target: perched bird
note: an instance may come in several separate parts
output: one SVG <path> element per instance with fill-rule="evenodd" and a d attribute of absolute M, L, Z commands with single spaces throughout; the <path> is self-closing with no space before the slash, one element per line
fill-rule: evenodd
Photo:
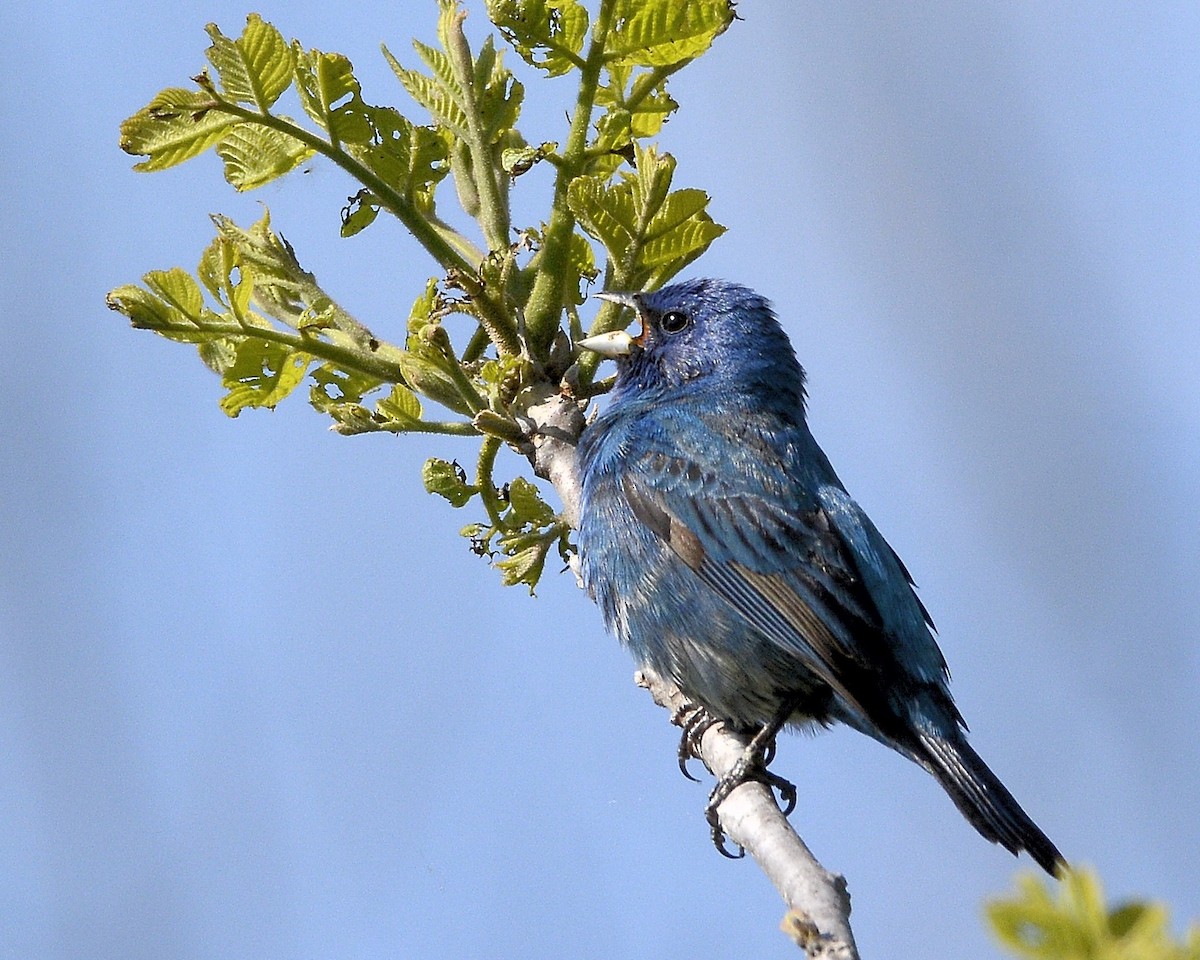
<path fill-rule="evenodd" d="M 599 296 L 635 309 L 643 327 L 636 336 L 620 331 L 584 339 L 581 346 L 617 360 L 617 372 L 609 406 L 582 432 L 577 455 L 583 485 L 578 540 L 583 581 L 602 611 L 605 623 L 641 664 L 670 679 L 712 716 L 742 729 L 760 731 L 732 782 L 719 783 L 708 810 L 719 843 L 715 806 L 744 779 L 768 779 L 762 753 L 782 727 L 843 722 L 915 761 L 933 775 L 980 834 L 1014 853 L 1025 850 L 1048 872 L 1055 874 L 1064 863 L 1058 851 L 966 741 L 965 724 L 949 692 L 947 668 L 906 568 L 857 503 L 850 497 L 806 425 L 804 373 L 767 300 L 744 286 L 702 278 L 642 294 L 606 293 Z"/>

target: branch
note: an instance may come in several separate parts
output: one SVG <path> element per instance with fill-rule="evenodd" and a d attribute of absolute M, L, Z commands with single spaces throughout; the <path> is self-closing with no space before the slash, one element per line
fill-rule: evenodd
<path fill-rule="evenodd" d="M 810 958 L 825 960 L 857 960 L 858 955 L 849 922 L 850 902 L 844 878 L 824 870 L 778 808 L 768 787 L 758 783 L 746 783 L 734 790 L 719 809 L 720 822 L 728 837 L 753 857 L 789 907 L 784 928 Z M 574 527 L 578 524 L 580 485 L 573 447 L 585 424 L 581 403 L 548 388 L 529 405 L 522 419 L 530 439 L 522 450 L 529 458 L 537 474 L 553 483 L 563 503 L 563 517 Z M 745 750 L 749 740 L 717 723 L 702 736 L 699 758 L 717 778 L 729 771 Z M 679 726 L 688 709 L 695 706 L 674 684 L 642 669 L 634 681 L 649 690 L 656 703 L 670 711 L 672 722 Z"/>
<path fill-rule="evenodd" d="M 750 781 L 736 788 L 718 809 L 722 827 L 729 838 L 752 856 L 789 906 L 785 928 L 810 957 L 828 960 L 857 960 L 858 956 L 849 922 L 850 899 L 844 878 L 824 870 L 778 807 L 768 786 Z M 749 744 L 749 738 L 717 724 L 707 729 L 701 740 L 700 758 L 717 779 L 731 771 Z M 635 682 L 648 690 L 657 704 L 671 712 L 671 722 L 682 727 L 687 715 L 697 707 L 671 682 L 644 668 L 635 675 Z"/>

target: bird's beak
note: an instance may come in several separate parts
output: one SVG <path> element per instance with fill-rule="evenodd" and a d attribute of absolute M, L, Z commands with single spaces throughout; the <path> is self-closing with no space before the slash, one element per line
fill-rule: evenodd
<path fill-rule="evenodd" d="M 613 292 L 605 291 L 594 294 L 596 298 L 601 299 L 631 308 L 640 314 L 640 305 L 636 294 L 621 292 Z"/>
<path fill-rule="evenodd" d="M 577 342 L 580 347 L 600 354 L 605 357 L 614 358 L 626 356 L 633 351 L 635 344 L 635 338 L 629 335 L 626 331 L 618 330 L 585 338 Z"/>
<path fill-rule="evenodd" d="M 636 338 L 625 331 L 614 331 L 586 338 L 577 342 L 579 346 L 610 358 L 628 356 L 637 347 L 642 345 L 645 333 L 645 323 L 643 318 L 643 330 Z M 641 307 L 637 294 L 605 291 L 595 294 L 595 297 L 633 309 L 641 319 Z"/>

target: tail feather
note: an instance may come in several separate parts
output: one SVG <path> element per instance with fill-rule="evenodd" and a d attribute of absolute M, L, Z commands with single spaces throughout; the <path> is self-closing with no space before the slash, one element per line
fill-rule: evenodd
<path fill-rule="evenodd" d="M 1048 874 L 1057 875 L 1066 865 L 1065 860 L 1054 845 L 1026 813 L 1000 781 L 962 736 L 954 739 L 922 734 L 920 740 L 922 751 L 931 771 L 970 823 L 988 840 L 1001 845 L 1015 855 L 1024 849 Z"/>

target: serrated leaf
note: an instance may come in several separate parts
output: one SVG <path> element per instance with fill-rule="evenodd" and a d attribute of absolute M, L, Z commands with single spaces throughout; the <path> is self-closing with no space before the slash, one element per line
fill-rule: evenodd
<path fill-rule="evenodd" d="M 366 143 L 371 139 L 372 130 L 364 110 L 359 83 L 354 76 L 351 61 L 341 54 L 311 50 L 305 51 L 297 41 L 292 41 L 299 98 L 306 114 L 328 132 L 335 142 Z"/>
<path fill-rule="evenodd" d="M 383 382 L 379 378 L 357 371 L 346 370 L 332 363 L 327 362 L 315 367 L 311 372 L 313 383 L 310 400 L 313 406 L 324 412 L 329 405 L 336 404 L 358 403 L 367 394 L 378 388 Z"/>
<path fill-rule="evenodd" d="M 217 144 L 216 151 L 223 161 L 225 179 L 240 192 L 257 188 L 282 176 L 312 157 L 315 151 L 295 138 L 273 128 L 244 123 L 236 126 Z"/>
<path fill-rule="evenodd" d="M 143 288 L 133 285 L 124 285 L 111 291 L 105 299 L 109 308 L 125 315 L 130 321 L 132 326 L 139 329 L 146 329 L 158 332 L 168 328 L 177 323 L 186 323 L 187 319 L 180 310 L 166 303 Z"/>
<path fill-rule="evenodd" d="M 581 277 L 591 281 L 595 280 L 599 273 L 595 259 L 595 253 L 590 242 L 581 233 L 573 232 L 569 241 L 568 260 L 571 269 Z M 576 302 L 583 303 L 582 299 Z"/>
<path fill-rule="evenodd" d="M 582 177 L 571 183 L 568 192 L 568 203 L 580 226 L 591 236 L 600 241 L 619 270 L 623 281 L 638 289 L 646 285 L 657 286 L 698 257 L 725 228 L 715 223 L 706 212 L 708 196 L 702 191 L 689 188 L 669 193 L 675 162 L 670 155 L 659 155 L 651 148 L 637 150 L 637 172 L 612 185 L 602 177 Z"/>
<path fill-rule="evenodd" d="M 213 43 L 205 53 L 218 74 L 224 95 L 232 100 L 253 105 L 263 112 L 267 111 L 292 82 L 294 64 L 291 50 L 277 29 L 253 12 L 248 16 L 245 29 L 236 41 L 222 34 L 216 24 L 210 23 L 206 29 Z"/>
<path fill-rule="evenodd" d="M 434 187 L 449 173 L 449 133 L 439 128 L 414 125 L 392 108 L 368 107 L 367 111 L 374 129 L 376 142 L 352 148 L 356 155 L 391 186 L 424 211 L 432 209 Z"/>
<path fill-rule="evenodd" d="M 264 210 L 264 216 L 248 229 L 243 229 L 227 217 L 218 214 L 211 217 L 218 232 L 218 239 L 227 244 L 232 252 L 223 255 L 221 267 L 231 275 L 236 266 L 240 282 L 233 290 L 242 299 L 230 307 L 242 314 L 252 295 L 258 306 L 273 317 L 303 332 L 327 331 L 333 341 L 342 335 L 361 347 L 369 342 L 371 335 L 330 298 L 318 284 L 315 277 L 301 266 L 290 244 L 271 229 L 269 211 Z M 201 271 L 209 270 L 207 254 L 202 261 Z"/>
<path fill-rule="evenodd" d="M 506 586 L 512 586 L 523 583 L 527 585 L 532 596 L 543 569 L 546 553 L 546 546 L 539 543 L 519 550 L 494 562 L 495 566 L 501 571 L 501 583 Z"/>
<path fill-rule="evenodd" d="M 488 0 L 487 7 L 490 19 L 527 63 L 544 71 L 550 76 L 561 75 L 581 65 L 580 53 L 589 25 L 588 11 L 576 0 Z"/>
<path fill-rule="evenodd" d="M 133 166 L 138 172 L 149 172 L 166 169 L 198 155 L 221 139 L 237 121 L 229 115 L 214 109 L 215 102 L 210 92 L 169 88 L 162 91 L 145 107 L 124 121 L 120 129 L 120 147 L 127 154 L 149 158 Z"/>
<path fill-rule="evenodd" d="M 228 306 L 226 290 L 230 284 L 230 277 L 238 262 L 238 258 L 235 246 L 218 234 L 202 253 L 197 270 L 197 276 L 213 298 L 223 305 Z"/>
<path fill-rule="evenodd" d="M 645 66 L 671 66 L 694 58 L 704 53 L 716 37 L 725 30 L 734 19 L 733 5 L 727 0 L 621 0 L 606 51 L 607 58 L 621 63 Z"/>
<path fill-rule="evenodd" d="M 414 100 L 427 110 L 436 121 L 452 131 L 457 139 L 464 140 L 468 137 L 466 114 L 462 104 L 462 93 L 446 56 L 443 52 L 414 41 L 414 46 L 434 72 L 434 76 L 430 77 L 415 70 L 403 67 L 386 46 L 382 48 L 384 55 L 400 83 Z"/>
<path fill-rule="evenodd" d="M 425 108 L 437 123 L 453 134 L 454 140 L 465 141 L 471 137 L 466 111 L 466 94 L 446 53 L 414 40 L 413 46 L 432 72 L 432 76 L 402 66 L 385 46 L 383 52 L 393 71 L 410 96 Z M 489 35 L 474 62 L 473 91 L 477 112 L 483 123 L 483 134 L 488 143 L 494 143 L 516 123 L 523 97 L 523 87 L 503 65 L 501 56 L 494 48 L 493 40 Z"/>
<path fill-rule="evenodd" d="M 148 272 L 143 279 L 148 289 L 165 303 L 172 307 L 185 318 L 194 322 L 198 320 L 203 309 L 203 295 L 196 281 L 182 268 L 176 267 L 167 270 L 157 270 Z"/>
<path fill-rule="evenodd" d="M 590 161 L 587 172 L 606 177 L 617 169 L 624 159 L 632 160 L 633 141 L 657 136 L 668 116 L 679 106 L 666 91 L 666 78 L 662 77 L 652 85 L 652 71 L 635 69 L 631 64 L 609 63 L 606 68 L 607 82 L 598 87 L 596 102 L 605 111 L 596 124 L 597 134 L 594 146 L 598 151 L 609 150 L 608 155 L 600 153 Z"/>
<path fill-rule="evenodd" d="M 427 492 L 441 496 L 457 508 L 464 506 L 478 491 L 478 487 L 467 483 L 462 469 L 457 463 L 438 458 L 429 458 L 424 464 L 422 470 L 422 480 Z"/>
<path fill-rule="evenodd" d="M 422 407 L 416 395 L 404 385 L 396 384 L 388 397 L 380 400 L 375 407 L 378 415 L 386 419 L 404 424 L 420 421 L 422 413 Z"/>
<path fill-rule="evenodd" d="M 541 527 L 553 522 L 556 515 L 552 508 L 542 500 L 539 490 L 533 483 L 522 477 L 516 477 L 509 485 L 509 502 L 515 518 L 521 522 Z"/>
<path fill-rule="evenodd" d="M 198 351 L 201 359 L 213 372 L 223 376 L 236 361 L 236 352 L 237 342 L 234 338 L 226 337 L 215 337 L 197 344 Z"/>
<path fill-rule="evenodd" d="M 219 402 L 222 409 L 229 417 L 236 417 L 246 407 L 274 407 L 301 383 L 313 358 L 307 353 L 292 350 L 288 346 L 253 337 L 247 337 L 237 344 L 235 361 L 225 370 L 222 383 L 230 392 Z"/>
<path fill-rule="evenodd" d="M 422 60 L 430 69 L 435 77 L 451 90 L 456 91 L 460 90 L 460 86 L 448 54 L 443 50 L 426 44 L 414 38 L 412 45 Z M 444 43 L 447 39 L 449 23 L 440 17 L 439 33 Z"/>
<path fill-rule="evenodd" d="M 475 71 L 474 81 L 477 104 L 483 121 L 485 139 L 490 143 L 497 143 L 517 122 L 523 100 L 524 87 L 503 64 L 502 52 L 494 50 L 493 36 L 489 35 L 483 43 L 474 67 Z"/>

